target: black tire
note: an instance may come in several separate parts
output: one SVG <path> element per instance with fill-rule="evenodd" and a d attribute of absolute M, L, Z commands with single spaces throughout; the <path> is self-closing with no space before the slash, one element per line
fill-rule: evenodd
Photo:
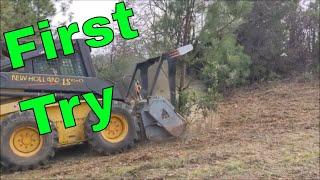
<path fill-rule="evenodd" d="M 33 169 L 41 165 L 44 165 L 48 163 L 49 159 L 53 157 L 55 153 L 54 148 L 57 142 L 58 137 L 57 136 L 57 132 L 54 126 L 51 125 L 52 129 L 52 133 L 44 135 L 43 134 L 42 145 L 36 154 L 28 157 L 24 157 L 20 156 L 13 152 L 13 151 L 10 147 L 10 138 L 15 129 L 25 126 L 33 127 L 37 129 L 37 126 L 32 112 L 24 112 L 22 113 L 15 113 L 9 116 L 2 120 L 0 124 L 1 144 L 0 152 L 1 164 L 5 169 L 17 171 L 15 170 L 22 170 Z"/>
<path fill-rule="evenodd" d="M 118 142 L 110 142 L 103 138 L 101 132 L 92 132 L 91 126 L 97 123 L 98 119 L 94 113 L 90 112 L 86 121 L 85 126 L 85 131 L 87 139 L 88 142 L 92 149 L 97 152 L 101 154 L 108 155 L 110 154 L 122 152 L 133 147 L 134 143 L 135 133 L 135 127 L 133 119 L 130 112 L 130 107 L 124 103 L 122 102 L 117 101 L 113 101 L 112 110 L 112 114 L 116 114 L 121 115 L 126 118 L 125 119 L 128 124 L 128 132 L 124 139 Z"/>

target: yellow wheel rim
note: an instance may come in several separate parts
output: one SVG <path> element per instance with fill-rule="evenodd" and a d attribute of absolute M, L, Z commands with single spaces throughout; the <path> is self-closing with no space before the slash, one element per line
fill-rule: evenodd
<path fill-rule="evenodd" d="M 30 157 L 36 154 L 41 148 L 43 144 L 43 137 L 39 135 L 39 134 L 36 128 L 31 126 L 25 126 L 17 128 L 16 128 L 13 132 L 10 138 L 10 142 L 9 144 L 12 151 L 17 155 L 21 157 Z"/>
<path fill-rule="evenodd" d="M 113 143 L 117 143 L 121 141 L 127 136 L 128 132 L 128 123 L 124 116 L 119 115 L 115 114 L 112 114 L 110 120 L 110 122 L 107 128 L 101 132 L 102 137 L 107 141 Z"/>

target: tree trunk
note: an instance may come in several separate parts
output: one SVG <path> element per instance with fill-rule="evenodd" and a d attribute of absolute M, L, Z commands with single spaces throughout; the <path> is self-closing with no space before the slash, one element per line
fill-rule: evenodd
<path fill-rule="evenodd" d="M 190 43 L 191 31 L 192 27 L 191 25 L 193 10 L 195 4 L 195 0 L 189 0 L 187 3 L 187 8 L 186 13 L 184 30 L 183 37 L 182 41 L 183 45 Z M 186 76 L 187 65 L 185 61 L 181 61 L 181 67 L 180 78 L 179 93 L 178 91 L 179 95 L 180 96 L 184 88 L 185 88 Z M 179 102 L 178 106 L 179 110 L 182 106 L 183 105 L 180 99 L 182 98 L 179 98 Z"/>

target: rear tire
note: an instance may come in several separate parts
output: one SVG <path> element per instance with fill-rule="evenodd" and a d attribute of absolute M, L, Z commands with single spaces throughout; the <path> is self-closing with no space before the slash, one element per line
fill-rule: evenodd
<path fill-rule="evenodd" d="M 52 132 L 48 134 L 40 136 L 38 131 L 36 122 L 31 112 L 24 112 L 22 113 L 15 113 L 6 118 L 2 120 L 0 125 L 1 143 L 0 153 L 1 162 L 2 166 L 6 169 L 13 170 L 22 170 L 33 169 L 41 165 L 47 164 L 50 158 L 54 157 L 54 147 L 57 140 L 57 132 L 52 125 Z"/>
<path fill-rule="evenodd" d="M 130 112 L 130 107 L 124 103 L 117 101 L 113 101 L 111 117 L 110 122 L 107 128 L 99 132 L 92 132 L 91 126 L 99 121 L 95 114 L 91 111 L 89 114 L 85 124 L 85 131 L 88 142 L 92 149 L 98 153 L 107 155 L 124 151 L 130 148 L 134 145 L 135 131 L 135 127 L 133 119 Z"/>

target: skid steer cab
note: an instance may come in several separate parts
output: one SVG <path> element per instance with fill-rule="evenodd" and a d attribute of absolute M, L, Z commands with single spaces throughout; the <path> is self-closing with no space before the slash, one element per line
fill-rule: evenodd
<path fill-rule="evenodd" d="M 37 50 L 23 54 L 23 58 L 25 62 L 25 67 L 17 70 L 12 69 L 5 45 L 1 42 L 0 71 L 0 121 L 1 135 L 0 139 L 1 147 L 0 152 L 1 164 L 5 169 L 18 170 L 31 169 L 47 163 L 49 159 L 54 156 L 56 148 L 87 142 L 96 151 L 101 154 L 111 154 L 132 148 L 135 142 L 148 140 L 161 141 L 181 136 L 185 129 L 185 121 L 174 109 L 176 98 L 175 90 L 176 58 L 183 55 L 192 50 L 192 45 L 185 46 L 164 54 L 160 56 L 143 61 L 137 64 L 126 89 L 123 84 L 97 79 L 90 55 L 90 49 L 82 39 L 73 40 L 76 54 L 64 56 L 58 41 L 55 45 L 58 50 L 58 59 L 50 61 L 46 60 L 42 45 L 37 45 Z M 101 101 L 103 89 L 113 86 L 112 107 L 109 124 L 106 129 L 99 132 L 93 132 L 91 127 L 97 124 L 99 120 L 86 101 L 80 98 L 80 104 L 74 107 L 72 111 L 75 121 L 75 127 L 65 128 L 59 103 L 47 105 L 46 110 L 52 132 L 41 136 L 38 130 L 33 111 L 20 112 L 19 102 L 28 99 L 51 93 L 54 93 L 56 100 L 67 99 L 73 96 L 91 92 Z M 165 62 L 168 74 L 169 99 L 155 95 L 156 85 L 160 73 Z"/>

